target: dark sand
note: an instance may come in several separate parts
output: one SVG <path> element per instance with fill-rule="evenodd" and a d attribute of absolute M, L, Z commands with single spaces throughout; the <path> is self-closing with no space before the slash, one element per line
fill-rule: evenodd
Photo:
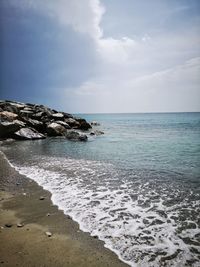
<path fill-rule="evenodd" d="M 76 267 L 81 266 L 88 267 L 92 266 L 97 267 L 111 266 L 116 267 L 128 266 L 120 261 L 114 253 L 104 247 L 104 243 L 96 238 L 92 237 L 87 233 L 80 231 L 77 223 L 73 221 L 55 206 L 51 202 L 51 197 L 50 193 L 44 190 L 33 181 L 21 175 L 12 168 L 8 163 L 2 152 L 0 152 L 0 266 L 41 267 L 71 266 Z M 49 237 L 44 233 L 48 231 L 53 234 Z M 22 227 L 17 227 L 18 222 L 25 225 Z M 45 200 L 40 200 L 41 195 L 45 197 Z M 6 227 L 5 224 L 11 224 L 11 227 Z"/>

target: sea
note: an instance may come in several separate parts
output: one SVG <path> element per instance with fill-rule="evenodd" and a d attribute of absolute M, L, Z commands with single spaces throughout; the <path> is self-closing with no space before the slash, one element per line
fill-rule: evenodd
<path fill-rule="evenodd" d="M 151 113 L 146 114 L 83 114 L 79 116 L 91 121 L 96 121 L 101 124 L 93 128 L 103 130 L 105 135 L 97 136 L 89 136 L 88 142 L 75 142 L 60 138 L 48 138 L 44 140 L 15 142 L 1 148 L 7 156 L 12 165 L 21 173 L 35 181 L 45 189 L 52 193 L 52 201 L 56 205 L 80 225 L 80 229 L 87 232 L 105 242 L 105 246 L 116 253 L 119 258 L 131 266 L 146 267 L 175 266 L 179 267 L 190 266 L 200 266 L 200 113 Z"/>

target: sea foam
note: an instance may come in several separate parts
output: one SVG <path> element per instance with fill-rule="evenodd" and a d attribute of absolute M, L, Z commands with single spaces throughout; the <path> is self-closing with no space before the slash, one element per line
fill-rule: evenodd
<path fill-rule="evenodd" d="M 53 203 L 79 223 L 81 230 L 89 232 L 93 236 L 97 236 L 105 242 L 105 246 L 115 252 L 121 260 L 127 263 L 131 266 L 143 267 L 174 266 L 186 266 L 189 261 L 193 260 L 191 266 L 198 266 L 198 262 L 199 244 L 196 237 L 198 237 L 200 233 L 197 223 L 193 220 L 180 220 L 181 216 L 180 211 L 183 207 L 189 211 L 193 212 L 198 206 L 199 202 L 195 200 L 188 202 L 188 198 L 171 203 L 173 198 L 179 198 L 181 194 L 181 188 L 175 187 L 167 188 L 166 184 L 161 184 L 157 181 L 142 182 L 134 177 L 131 179 L 126 179 L 126 174 L 116 168 L 111 164 L 88 160 L 82 160 L 69 158 L 49 157 L 42 157 L 32 158 L 32 164 L 28 166 L 19 164 L 12 162 L 15 168 L 22 174 L 34 180 L 45 189 L 52 193 L 52 199 Z M 190 191 L 191 196 L 194 193 Z"/>

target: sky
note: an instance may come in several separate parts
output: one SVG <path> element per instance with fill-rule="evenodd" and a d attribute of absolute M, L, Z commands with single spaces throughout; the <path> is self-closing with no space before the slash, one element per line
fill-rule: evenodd
<path fill-rule="evenodd" d="M 109 113 L 138 112 L 171 112 L 200 111 L 200 0 L 64 0 L 0 0 L 0 99 L 7 99 L 42 104 L 71 113 Z"/>

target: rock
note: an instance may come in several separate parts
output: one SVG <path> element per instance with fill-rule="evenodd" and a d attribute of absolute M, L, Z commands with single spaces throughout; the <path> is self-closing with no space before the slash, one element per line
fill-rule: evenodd
<path fill-rule="evenodd" d="M 29 140 L 44 139 L 45 137 L 44 135 L 36 131 L 35 129 L 31 128 L 21 128 L 21 129 L 14 133 L 14 137 L 17 139 L 22 140 Z"/>
<path fill-rule="evenodd" d="M 48 125 L 46 130 L 49 137 L 50 136 L 61 136 L 65 134 L 66 132 L 66 131 L 65 127 L 57 123 L 54 122 Z"/>
<path fill-rule="evenodd" d="M 45 232 L 45 234 L 49 237 L 53 236 L 52 235 L 52 233 L 50 232 Z"/>
<path fill-rule="evenodd" d="M 66 122 L 62 121 L 56 121 L 56 123 L 61 125 L 65 127 L 65 129 L 71 129 L 71 128 Z"/>
<path fill-rule="evenodd" d="M 0 112 L 0 118 L 3 122 L 5 120 L 6 121 L 10 121 L 11 122 L 16 119 L 17 119 L 18 115 L 12 112 L 6 111 L 2 111 L 4 112 Z"/>
<path fill-rule="evenodd" d="M 44 200 L 45 198 L 46 197 L 42 196 L 38 199 L 40 200 Z"/>
<path fill-rule="evenodd" d="M 22 117 L 27 117 L 25 118 L 31 117 L 31 116 L 33 113 L 33 111 L 29 110 L 22 110 L 21 109 L 20 114 Z"/>
<path fill-rule="evenodd" d="M 68 118 L 64 120 L 70 127 L 74 128 L 78 128 L 80 126 L 79 122 L 72 118 Z"/>
<path fill-rule="evenodd" d="M 44 114 L 44 112 L 40 111 L 42 112 L 38 112 L 32 115 L 32 118 L 37 120 L 41 119 L 41 118 Z"/>
<path fill-rule="evenodd" d="M 60 120 L 64 119 L 64 115 L 61 113 L 54 113 L 56 114 L 52 114 L 52 118 L 56 120 Z"/>
<path fill-rule="evenodd" d="M 98 136 L 104 134 L 104 132 L 99 130 L 95 130 L 91 132 L 90 131 L 90 135 L 94 135 Z"/>
<path fill-rule="evenodd" d="M 75 119 L 79 124 L 78 129 L 85 130 L 89 130 L 87 129 L 93 128 L 91 126 L 85 119 L 81 118 L 75 118 Z"/>
<path fill-rule="evenodd" d="M 27 126 L 31 127 L 35 129 L 40 132 L 44 133 L 46 127 L 44 126 L 43 122 L 33 119 L 29 118 L 24 118 L 25 123 L 26 121 Z"/>
<path fill-rule="evenodd" d="M 11 223 L 7 223 L 6 222 L 5 227 L 10 228 L 13 226 Z"/>
<path fill-rule="evenodd" d="M 23 123 L 17 120 L 12 121 L 14 122 L 6 122 L 8 121 L 4 122 L 0 121 L 0 137 L 5 137 L 7 138 L 12 137 L 12 134 L 17 131 L 22 127 Z"/>
<path fill-rule="evenodd" d="M 18 109 L 19 110 L 24 109 L 25 108 L 25 104 L 18 102 L 10 102 L 10 105 Z"/>
<path fill-rule="evenodd" d="M 16 106 L 12 106 L 11 103 L 9 103 L 5 101 L 6 102 L 1 102 L 0 105 L 1 109 L 3 109 L 3 111 L 8 111 L 9 112 L 16 113 L 17 114 L 19 110 L 18 109 Z"/>
<path fill-rule="evenodd" d="M 87 139 L 87 135 L 81 134 L 79 132 L 75 131 L 68 131 L 65 135 L 66 138 L 70 140 L 77 141 L 87 141 L 88 137 Z"/>
<path fill-rule="evenodd" d="M 17 226 L 19 228 L 23 227 L 24 225 L 25 224 L 18 223 Z"/>
<path fill-rule="evenodd" d="M 96 121 L 92 121 L 91 124 L 93 126 L 101 126 L 99 125 L 101 124 Z"/>
<path fill-rule="evenodd" d="M 50 136 L 68 136 L 68 138 L 72 140 L 76 140 L 87 141 L 87 136 L 79 133 L 66 135 L 67 130 L 72 128 L 82 130 L 84 131 L 90 129 L 91 125 L 84 119 L 80 118 L 74 118 L 71 114 L 63 112 L 59 112 L 53 109 L 51 109 L 42 105 L 28 103 L 26 104 L 19 102 L 4 100 L 0 100 L 0 138 L 6 139 L 9 138 L 13 138 L 19 140 L 31 140 L 45 138 L 44 134 Z"/>
<path fill-rule="evenodd" d="M 71 114 L 64 112 L 61 113 L 64 115 L 64 118 L 73 118 L 73 116 Z"/>

